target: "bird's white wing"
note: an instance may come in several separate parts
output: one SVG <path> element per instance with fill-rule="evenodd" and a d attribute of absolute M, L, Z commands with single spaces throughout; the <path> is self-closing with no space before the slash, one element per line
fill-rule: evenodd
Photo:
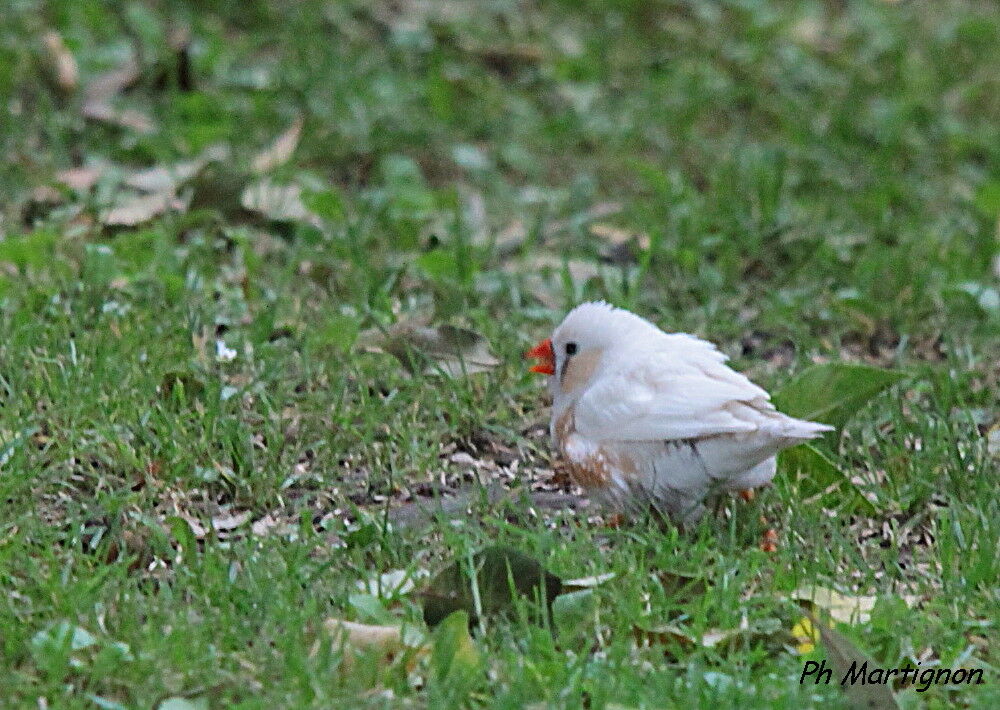
<path fill-rule="evenodd" d="M 669 335 L 669 347 L 647 350 L 595 381 L 580 398 L 575 409 L 575 426 L 581 435 L 594 440 L 631 440 L 635 441 L 678 440 L 723 434 L 756 431 L 759 426 L 758 413 L 774 410 L 765 391 L 725 365 L 725 357 L 710 344 L 693 336 Z"/>

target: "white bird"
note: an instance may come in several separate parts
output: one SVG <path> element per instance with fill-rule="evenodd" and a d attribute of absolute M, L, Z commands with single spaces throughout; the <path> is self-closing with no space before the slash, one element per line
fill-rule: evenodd
<path fill-rule="evenodd" d="M 682 523 L 693 523 L 703 514 L 705 498 L 718 491 L 752 489 L 770 481 L 775 474 L 777 452 L 833 429 L 826 425 L 793 418 L 776 411 L 767 392 L 725 364 L 727 357 L 712 344 L 686 333 L 667 333 L 637 315 L 601 302 L 590 302 L 575 307 L 550 336 L 526 354 L 541 361 L 530 371 L 546 374 L 553 401 L 550 431 L 554 447 L 567 462 L 571 478 L 595 499 L 621 512 L 637 512 L 651 507 Z"/>

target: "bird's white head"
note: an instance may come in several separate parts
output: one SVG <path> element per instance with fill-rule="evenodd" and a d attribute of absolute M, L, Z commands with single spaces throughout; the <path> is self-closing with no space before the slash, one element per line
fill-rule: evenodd
<path fill-rule="evenodd" d="M 529 369 L 533 372 L 550 375 L 550 387 L 557 403 L 562 396 L 579 393 L 607 363 L 618 361 L 621 349 L 633 347 L 638 343 L 662 333 L 658 328 L 644 319 L 628 311 L 614 307 L 604 302 L 589 302 L 578 306 L 568 313 L 549 339 L 544 340 L 527 353 L 527 357 L 540 361 Z"/>

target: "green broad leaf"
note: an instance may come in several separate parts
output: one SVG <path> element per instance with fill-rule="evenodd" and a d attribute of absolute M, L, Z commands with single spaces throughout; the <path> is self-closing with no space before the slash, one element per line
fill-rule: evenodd
<path fill-rule="evenodd" d="M 538 602 L 544 599 L 547 611 L 551 611 L 552 601 L 562 592 L 562 580 L 546 570 L 535 560 L 512 548 L 496 546 L 484 549 L 468 558 L 458 558 L 442 570 L 420 594 L 423 602 L 423 617 L 428 626 L 434 626 L 456 611 L 465 611 L 475 624 L 481 616 L 494 616 L 509 611 L 518 597 Z"/>
<path fill-rule="evenodd" d="M 990 180 L 982 184 L 977 190 L 974 199 L 975 206 L 987 217 L 993 217 L 1000 216 L 1000 180 Z"/>
<path fill-rule="evenodd" d="M 343 199 L 337 191 L 330 189 L 318 191 L 306 190 L 302 192 L 302 201 L 308 210 L 327 222 L 336 223 L 343 222 L 347 214 Z"/>
<path fill-rule="evenodd" d="M 335 313 L 328 318 L 315 332 L 314 339 L 324 345 L 329 345 L 342 352 L 348 352 L 358 338 L 359 328 L 356 318 L 343 314 Z"/>
<path fill-rule="evenodd" d="M 469 632 L 469 615 L 464 611 L 456 611 L 445 618 L 435 631 L 431 656 L 431 665 L 435 679 L 440 683 L 451 685 L 465 685 L 475 678 L 482 667 L 482 658 Z"/>
<path fill-rule="evenodd" d="M 198 552 L 197 539 L 196 535 L 189 522 L 180 516 L 168 516 L 165 521 L 169 527 L 172 535 L 177 544 L 181 549 L 185 561 L 189 564 L 195 560 Z"/>
<path fill-rule="evenodd" d="M 810 444 L 802 444 L 783 451 L 779 454 L 779 469 L 791 476 L 798 482 L 800 500 L 816 496 L 822 499 L 836 500 L 836 504 L 827 507 L 842 508 L 849 512 L 856 511 L 869 515 L 877 514 L 877 508 L 869 499 L 864 496 L 845 471 L 841 470 L 835 463 L 822 452 Z"/>
<path fill-rule="evenodd" d="M 867 403 L 890 386 L 905 378 L 905 373 L 864 365 L 833 363 L 810 367 L 774 394 L 773 400 L 778 409 L 790 416 L 831 425 L 839 428 Z"/>
<path fill-rule="evenodd" d="M 422 271 L 426 273 L 428 277 L 437 282 L 456 281 L 461 280 L 463 273 L 462 265 L 458 263 L 456 253 L 451 249 L 437 248 L 420 255 L 416 260 L 416 263 Z"/>
<path fill-rule="evenodd" d="M 857 678 L 864 667 L 870 670 L 880 667 L 859 649 L 844 635 L 810 615 L 814 627 L 818 629 L 823 646 L 827 653 L 836 683 L 843 689 L 850 707 L 860 710 L 898 710 L 898 706 L 890 686 L 881 683 L 849 682 Z M 839 682 L 849 676 L 848 682 Z"/>

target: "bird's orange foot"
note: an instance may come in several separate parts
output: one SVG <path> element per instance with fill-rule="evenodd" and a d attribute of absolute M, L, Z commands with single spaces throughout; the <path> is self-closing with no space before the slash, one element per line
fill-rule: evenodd
<path fill-rule="evenodd" d="M 773 553 L 777 551 L 778 534 L 776 530 L 771 527 L 764 532 L 760 545 L 760 549 L 768 553 Z"/>
<path fill-rule="evenodd" d="M 751 502 L 755 498 L 755 493 L 753 489 L 746 489 L 739 491 L 740 498 L 746 502 Z"/>

